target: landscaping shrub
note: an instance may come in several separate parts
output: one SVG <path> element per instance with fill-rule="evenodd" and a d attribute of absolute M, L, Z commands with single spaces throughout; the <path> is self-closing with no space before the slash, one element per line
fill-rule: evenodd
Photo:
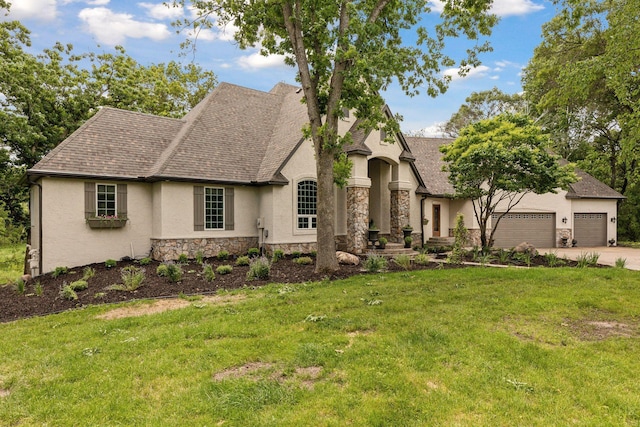
<path fill-rule="evenodd" d="M 393 262 L 400 267 L 405 270 L 409 270 L 411 266 L 411 259 L 409 255 L 403 254 L 398 254 L 393 258 Z"/>
<path fill-rule="evenodd" d="M 217 267 L 215 271 L 218 274 L 223 275 L 231 273 L 233 271 L 233 267 L 230 265 L 221 265 Z"/>
<path fill-rule="evenodd" d="M 275 249 L 272 256 L 272 262 L 277 262 L 280 260 L 284 258 L 284 251 L 280 249 Z"/>
<path fill-rule="evenodd" d="M 298 264 L 301 265 L 310 265 L 314 263 L 313 259 L 311 257 L 307 256 L 302 256 L 298 258 L 295 258 L 293 261 Z"/>
<path fill-rule="evenodd" d="M 145 266 L 150 264 L 152 260 L 148 257 L 147 257 L 140 259 L 138 262 L 140 265 Z"/>
<path fill-rule="evenodd" d="M 202 251 L 197 251 L 195 255 L 195 260 L 198 265 L 202 265 L 204 261 L 204 255 Z"/>
<path fill-rule="evenodd" d="M 116 266 L 117 265 L 117 261 L 113 259 L 109 259 L 105 261 L 105 265 L 107 268 L 111 268 Z"/>
<path fill-rule="evenodd" d="M 414 262 L 419 265 L 425 265 L 429 264 L 430 260 L 428 256 L 425 254 L 419 254 L 414 258 Z"/>
<path fill-rule="evenodd" d="M 464 247 L 466 246 L 468 238 L 468 231 L 464 224 L 464 216 L 459 213 L 456 217 L 456 221 L 454 231 L 454 244 L 450 254 L 448 257 L 448 262 L 454 264 L 461 264 L 464 259 Z"/>
<path fill-rule="evenodd" d="M 362 264 L 367 272 L 374 273 L 379 272 L 387 268 L 387 261 L 385 257 L 374 253 L 370 253 Z"/>
<path fill-rule="evenodd" d="M 229 257 L 229 252 L 225 250 L 221 250 L 217 255 L 217 259 L 223 261 L 223 260 L 227 260 Z"/>
<path fill-rule="evenodd" d="M 121 278 L 123 282 L 122 286 L 122 290 L 131 291 L 138 289 L 143 284 L 145 277 L 145 271 L 143 268 L 132 266 L 126 266 L 121 271 Z"/>
<path fill-rule="evenodd" d="M 235 266 L 246 266 L 250 264 L 250 260 L 249 256 L 241 256 L 239 257 L 238 257 L 235 264 L 237 265 Z"/>
<path fill-rule="evenodd" d="M 187 264 L 188 262 L 188 258 L 187 254 L 183 253 L 182 253 L 178 256 L 177 263 L 180 264 Z"/>
<path fill-rule="evenodd" d="M 215 279 L 215 273 L 212 266 L 208 264 L 204 264 L 202 274 L 204 277 L 206 281 L 211 282 Z"/>
<path fill-rule="evenodd" d="M 181 267 L 179 265 L 170 263 L 164 263 L 159 265 L 156 272 L 159 276 L 168 278 L 170 282 L 177 282 L 181 280 L 183 272 Z"/>
<path fill-rule="evenodd" d="M 88 287 L 88 282 L 85 280 L 77 280 L 79 281 L 70 282 L 69 287 L 75 291 L 79 291 L 86 290 Z"/>
<path fill-rule="evenodd" d="M 260 257 L 252 260 L 247 273 L 247 280 L 264 280 L 268 278 L 270 273 L 270 264 L 269 260 L 265 257 Z"/>
<path fill-rule="evenodd" d="M 52 277 L 56 278 L 63 274 L 67 274 L 68 272 L 68 267 L 62 266 L 58 266 L 60 267 L 55 267 L 55 268 L 51 275 L 52 275 Z"/>
<path fill-rule="evenodd" d="M 14 289 L 18 294 L 22 295 L 24 294 L 26 290 L 26 286 L 25 282 L 21 279 L 17 279 L 12 285 Z"/>
<path fill-rule="evenodd" d="M 61 287 L 60 293 L 59 293 L 62 298 L 67 300 L 74 301 L 78 299 L 77 293 L 69 286 L 69 285 L 65 284 Z"/>
<path fill-rule="evenodd" d="M 299 251 L 293 251 L 291 255 L 292 255 L 293 258 L 298 258 L 303 254 Z"/>
<path fill-rule="evenodd" d="M 626 258 L 616 258 L 615 263 L 615 267 L 618 268 L 625 268 L 626 264 Z"/>
<path fill-rule="evenodd" d="M 247 254 L 248 256 L 252 258 L 257 257 L 260 255 L 260 249 L 258 248 L 249 248 Z"/>
<path fill-rule="evenodd" d="M 94 277 L 96 273 L 94 268 L 88 266 L 83 269 L 83 280 L 88 281 L 89 279 Z"/>

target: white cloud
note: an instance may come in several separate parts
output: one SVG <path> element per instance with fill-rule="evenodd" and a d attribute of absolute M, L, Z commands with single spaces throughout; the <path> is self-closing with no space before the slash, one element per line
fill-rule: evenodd
<path fill-rule="evenodd" d="M 253 54 L 246 56 L 239 57 L 237 61 L 241 68 L 246 69 L 257 69 L 270 68 L 283 67 L 287 65 L 284 62 L 285 55 L 276 55 L 264 56 L 258 53 L 253 53 Z"/>
<path fill-rule="evenodd" d="M 164 24 L 150 23 L 134 20 L 131 14 L 119 13 L 115 13 L 106 8 L 89 8 L 80 10 L 79 17 L 84 23 L 87 31 L 95 36 L 99 42 L 106 44 L 111 46 L 124 43 L 127 38 L 149 38 L 156 41 L 165 39 L 171 35 L 171 33 Z"/>
<path fill-rule="evenodd" d="M 436 122 L 431 125 L 418 130 L 409 131 L 405 133 L 410 136 L 415 136 L 436 138 L 440 138 L 444 137 L 443 131 L 442 133 L 441 128 L 446 122 Z"/>
<path fill-rule="evenodd" d="M 62 0 L 62 4 L 65 5 L 76 2 L 80 2 L 93 6 L 102 6 L 106 5 L 110 3 L 110 0 Z"/>
<path fill-rule="evenodd" d="M 451 68 L 444 71 L 443 74 L 450 77 L 452 81 L 463 79 L 474 78 L 481 78 L 486 77 L 488 72 L 491 71 L 489 67 L 482 65 L 479 66 L 468 71 L 464 77 L 459 75 L 460 68 Z"/>
<path fill-rule="evenodd" d="M 536 12 L 544 9 L 544 5 L 535 3 L 531 0 L 494 0 L 493 4 L 491 8 L 491 12 L 501 17 L 514 16 L 521 16 Z M 441 0 L 430 0 L 430 6 L 434 12 L 443 12 L 445 2 Z"/>
<path fill-rule="evenodd" d="M 143 2 L 137 4 L 141 7 L 147 9 L 147 14 L 151 17 L 158 20 L 174 20 L 179 18 L 183 16 L 184 12 L 182 7 L 177 7 L 167 6 L 162 3 L 154 4 L 156 3 L 149 3 Z"/>
<path fill-rule="evenodd" d="M 56 0 L 22 0 L 18 1 L 10 1 L 11 4 L 9 18 L 17 20 L 34 19 L 41 21 L 52 21 L 56 18 L 58 13 L 56 5 Z"/>

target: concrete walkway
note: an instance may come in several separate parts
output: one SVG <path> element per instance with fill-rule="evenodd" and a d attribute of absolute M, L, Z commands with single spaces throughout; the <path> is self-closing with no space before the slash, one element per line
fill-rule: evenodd
<path fill-rule="evenodd" d="M 582 254 L 591 253 L 596 253 L 600 255 L 598 261 L 599 264 L 615 266 L 616 259 L 622 258 L 626 260 L 625 267 L 631 270 L 640 270 L 640 249 L 624 247 L 574 247 L 570 248 L 548 248 L 538 249 L 540 254 L 552 252 L 556 253 L 560 257 L 565 257 L 574 260 Z"/>

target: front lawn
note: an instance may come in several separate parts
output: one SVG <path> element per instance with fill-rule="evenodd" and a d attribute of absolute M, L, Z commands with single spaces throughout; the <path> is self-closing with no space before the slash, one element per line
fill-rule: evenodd
<path fill-rule="evenodd" d="M 185 297 L 181 299 L 96 306 L 50 316 L 0 324 L 0 425 L 221 425 L 271 426 L 378 425 L 382 426 L 611 425 L 638 425 L 640 421 L 640 274 L 622 269 L 525 269 L 469 268 L 355 276 L 345 280 L 268 286 L 220 293 L 214 297 Z"/>

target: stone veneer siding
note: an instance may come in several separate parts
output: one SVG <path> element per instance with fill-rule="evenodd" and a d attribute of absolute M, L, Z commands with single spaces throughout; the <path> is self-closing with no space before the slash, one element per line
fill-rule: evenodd
<path fill-rule="evenodd" d="M 355 254 L 360 254 L 365 252 L 367 248 L 368 238 L 369 212 L 369 188 L 352 186 L 354 187 L 347 187 L 347 244 L 346 251 Z"/>
<path fill-rule="evenodd" d="M 389 240 L 398 243 L 404 243 L 404 239 L 402 229 L 403 226 L 410 223 L 410 192 L 407 190 L 392 190 L 390 197 L 390 208 L 391 212 L 390 223 L 390 234 L 391 236 Z"/>
<path fill-rule="evenodd" d="M 317 246 L 316 242 L 310 242 L 306 243 L 281 243 L 275 244 L 265 243 L 265 249 L 266 253 L 272 255 L 275 250 L 282 250 L 286 254 L 291 254 L 294 252 L 299 252 L 302 254 L 309 254 L 317 250 Z"/>
<path fill-rule="evenodd" d="M 151 239 L 151 255 L 154 260 L 163 261 L 177 260 L 180 255 L 184 253 L 191 259 L 195 258 L 197 252 L 202 252 L 204 257 L 211 257 L 215 256 L 222 250 L 227 250 L 230 254 L 239 255 L 247 253 L 248 249 L 258 247 L 258 237 L 234 237 L 232 238 L 206 238 L 184 239 Z"/>

